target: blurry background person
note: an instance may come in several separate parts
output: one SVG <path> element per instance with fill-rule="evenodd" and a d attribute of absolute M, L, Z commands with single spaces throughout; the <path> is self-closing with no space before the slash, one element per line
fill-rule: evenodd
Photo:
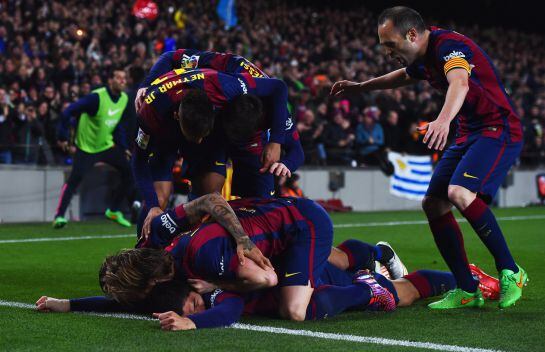
<path fill-rule="evenodd" d="M 0 164 L 11 164 L 12 162 L 13 129 L 13 125 L 16 118 L 16 113 L 11 105 L 4 89 L 0 88 Z"/>
<path fill-rule="evenodd" d="M 62 188 L 58 206 L 53 224 L 54 228 L 63 228 L 67 222 L 64 214 L 76 189 L 93 165 L 98 162 L 105 162 L 120 171 L 121 181 L 115 192 L 111 206 L 105 211 L 105 216 L 123 226 L 130 227 L 130 222 L 125 219 L 123 213 L 119 210 L 122 202 L 131 187 L 132 181 L 128 159 L 130 155 L 128 151 L 126 137 L 122 120 L 126 114 L 128 102 L 127 94 L 123 92 L 126 86 L 126 73 L 122 70 L 114 70 L 108 81 L 108 86 L 97 89 L 90 94 L 69 105 L 64 112 L 59 125 L 59 145 L 66 151 L 69 147 L 68 141 L 71 122 L 74 118 L 78 119 L 77 124 L 75 142 L 76 148 L 72 171 L 67 181 Z"/>

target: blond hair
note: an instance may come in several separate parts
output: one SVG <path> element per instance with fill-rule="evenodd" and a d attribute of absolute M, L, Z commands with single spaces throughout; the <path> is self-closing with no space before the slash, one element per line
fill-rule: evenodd
<path fill-rule="evenodd" d="M 99 283 L 104 293 L 119 302 L 129 304 L 144 299 L 157 282 L 155 281 L 170 278 L 174 275 L 174 261 L 171 254 L 161 249 L 139 248 L 122 250 L 116 254 L 106 257 L 99 271 Z"/>

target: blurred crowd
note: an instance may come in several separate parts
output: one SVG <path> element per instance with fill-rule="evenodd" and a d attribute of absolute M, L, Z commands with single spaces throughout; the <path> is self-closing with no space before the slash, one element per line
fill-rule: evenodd
<path fill-rule="evenodd" d="M 398 68 L 396 63 L 389 61 L 376 42 L 376 14 L 361 8 L 354 10 L 317 9 L 282 0 L 237 0 L 238 25 L 227 30 L 215 13 L 216 1 L 159 1 L 159 15 L 155 21 L 138 19 L 130 13 L 133 2 L 110 0 L 103 1 L 100 6 L 92 6 L 86 1 L 57 1 L 7 0 L 0 3 L 0 163 L 55 164 L 70 163 L 70 157 L 57 148 L 56 127 L 61 112 L 68 104 L 107 82 L 107 76 L 113 67 L 125 67 L 129 74 L 129 94 L 131 98 L 147 71 L 162 52 L 184 47 L 236 53 L 250 59 L 270 75 L 284 79 L 289 88 L 289 103 L 300 133 L 308 164 L 322 165 L 329 164 L 361 165 L 376 164 L 386 150 L 421 154 L 428 153 L 416 128 L 437 116 L 444 99 L 425 83 L 401 89 L 378 92 L 345 99 L 332 99 L 328 96 L 331 84 L 340 79 L 362 81 Z M 474 39 L 493 59 L 523 120 L 525 131 L 525 147 L 520 161 L 526 165 L 545 164 L 545 36 L 512 30 L 441 23 L 442 27 L 454 29 Z M 134 121 L 127 121 L 129 131 L 134 128 Z"/>

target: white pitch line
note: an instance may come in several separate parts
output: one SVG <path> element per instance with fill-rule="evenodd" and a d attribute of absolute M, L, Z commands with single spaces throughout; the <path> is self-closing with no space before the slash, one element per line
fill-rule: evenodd
<path fill-rule="evenodd" d="M 358 223 L 338 224 L 334 225 L 334 228 L 342 228 L 365 227 L 371 227 L 390 226 L 413 225 L 423 225 L 428 224 L 428 220 L 410 220 L 408 221 L 400 221 L 380 222 Z M 512 221 L 535 220 L 541 220 L 545 219 L 545 215 L 532 215 L 528 216 L 521 216 L 499 217 L 495 218 L 499 221 Z M 457 218 L 456 220 L 459 222 L 467 222 L 466 218 Z"/>
<path fill-rule="evenodd" d="M 331 340 L 344 341 L 369 344 L 392 346 L 398 346 L 434 350 L 456 352 L 501 352 L 500 350 L 496 350 L 461 346 L 404 340 L 400 340 L 377 337 L 362 336 L 345 334 L 330 333 L 274 327 L 235 323 L 229 327 L 233 329 L 297 336 L 310 337 Z M 130 314 L 116 313 L 102 313 L 84 312 L 79 314 L 102 317 L 135 320 L 156 321 L 158 320 L 146 316 Z M 25 303 L 0 300 L 0 306 L 16 308 L 31 309 L 35 309 L 35 305 Z"/>
<path fill-rule="evenodd" d="M 122 238 L 133 237 L 137 238 L 135 234 L 123 234 L 119 235 L 94 235 L 82 236 L 60 237 L 33 238 L 19 239 L 14 239 L 0 240 L 0 244 L 5 243 L 17 243 L 38 242 L 61 241 L 83 240 L 96 239 L 105 239 Z"/>
<path fill-rule="evenodd" d="M 81 236 L 59 237 L 33 238 L 0 240 L 0 244 L 13 243 L 46 242 L 53 241 L 91 240 L 94 239 L 103 239 L 124 238 L 135 237 L 135 234 L 123 234 L 119 235 L 93 235 Z M 338 224 L 334 225 L 334 228 L 353 228 L 370 227 L 391 226 L 414 225 L 424 225 L 428 223 L 426 220 L 415 220 L 411 221 L 400 221 L 380 222 L 358 223 Z M 545 219 L 545 215 L 532 215 L 528 216 L 521 216 L 499 217 L 496 220 L 503 221 L 512 221 L 535 220 L 540 220 Z M 463 218 L 457 218 L 457 222 L 467 222 L 467 220 Z"/>
<path fill-rule="evenodd" d="M 231 326 L 231 328 L 245 330 L 264 332 L 278 334 L 284 334 L 298 336 L 311 337 L 332 340 L 355 342 L 391 346 L 399 346 L 434 350 L 458 352 L 499 352 L 499 350 L 494 350 L 453 345 L 449 345 L 426 342 L 422 342 L 405 340 L 399 340 L 384 338 L 353 335 L 332 333 L 318 332 L 307 330 L 302 330 L 282 328 L 267 326 L 260 326 L 236 323 Z"/>

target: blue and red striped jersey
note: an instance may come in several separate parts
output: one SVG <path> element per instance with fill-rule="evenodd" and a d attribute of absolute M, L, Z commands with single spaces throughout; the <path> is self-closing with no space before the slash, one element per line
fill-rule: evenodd
<path fill-rule="evenodd" d="M 258 67 L 244 57 L 229 53 L 223 53 L 208 51 L 202 51 L 194 49 L 178 49 L 173 51 L 169 51 L 162 54 L 152 67 L 148 75 L 141 84 L 140 87 L 148 87 L 158 77 L 172 70 L 181 68 L 184 69 L 197 69 L 206 68 L 227 73 L 247 73 L 257 78 L 268 78 L 268 76 Z"/>
<path fill-rule="evenodd" d="M 209 69 L 196 69 L 192 70 L 176 69 L 165 74 L 154 80 L 146 93 L 144 101 L 138 113 L 140 127 L 150 138 L 160 139 L 163 144 L 172 144 L 176 146 L 180 139 L 181 132 L 173 113 L 178 109 L 181 100 L 187 90 L 192 89 L 200 89 L 204 91 L 216 109 L 222 109 L 230 101 L 243 94 L 252 94 L 272 101 L 271 141 L 283 143 L 285 138 L 286 118 L 288 114 L 286 105 L 287 97 L 287 86 L 280 80 L 268 78 L 254 78 L 250 73 L 228 74 Z"/>
<path fill-rule="evenodd" d="M 238 261 L 236 253 L 236 244 L 227 230 L 217 223 L 205 223 L 193 230 L 176 237 L 166 249 L 176 258 L 177 268 L 181 270 L 186 277 L 209 280 L 226 279 L 234 279 Z M 292 198 L 272 199 L 250 199 L 233 200 L 230 203 L 245 231 L 254 243 L 266 257 L 271 258 L 280 254 L 287 248 L 298 233 L 309 229 L 308 223 L 296 207 L 297 199 Z"/>
<path fill-rule="evenodd" d="M 407 67 L 406 71 L 409 76 L 416 79 L 426 80 L 435 88 L 445 94 L 449 85 L 446 76 L 449 70 L 456 68 L 462 68 L 468 71 L 469 77 L 469 89 L 465 101 L 456 118 L 457 128 L 456 143 L 461 143 L 467 140 L 470 136 L 479 135 L 495 138 L 506 137 L 509 142 L 518 142 L 522 140 L 522 125 L 513 103 L 505 89 L 495 66 L 487 53 L 468 37 L 456 32 L 431 26 L 428 47 L 424 58 L 415 62 Z"/>

